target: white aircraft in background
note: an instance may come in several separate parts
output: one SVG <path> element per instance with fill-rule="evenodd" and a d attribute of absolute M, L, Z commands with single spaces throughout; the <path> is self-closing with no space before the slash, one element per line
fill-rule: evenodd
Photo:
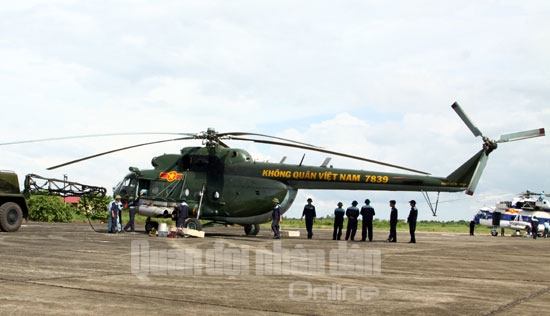
<path fill-rule="evenodd" d="M 474 217 L 476 224 L 492 227 L 491 236 L 498 236 L 498 228 L 507 228 L 512 229 L 518 232 L 522 230 L 531 231 L 531 220 L 534 215 L 539 220 L 538 231 L 541 235 L 544 231 L 544 223 L 547 222 L 550 224 L 550 205 L 547 199 L 548 195 L 544 193 L 535 193 L 527 191 L 511 201 L 504 201 L 497 203 L 495 207 L 482 207 Z"/>

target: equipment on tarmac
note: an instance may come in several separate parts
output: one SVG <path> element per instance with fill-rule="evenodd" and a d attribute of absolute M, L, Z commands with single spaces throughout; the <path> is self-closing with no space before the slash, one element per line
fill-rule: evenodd
<path fill-rule="evenodd" d="M 98 197 L 105 196 L 106 192 L 106 188 L 91 186 L 69 181 L 42 177 L 34 174 L 28 174 L 25 178 L 23 194 L 21 193 L 17 174 L 12 171 L 1 170 L 0 173 L 0 230 L 10 232 L 16 231 L 20 228 L 23 219 L 28 219 L 29 211 L 25 200 L 34 194 L 40 194 L 57 195 L 65 197 L 72 196 L 94 196 Z"/>

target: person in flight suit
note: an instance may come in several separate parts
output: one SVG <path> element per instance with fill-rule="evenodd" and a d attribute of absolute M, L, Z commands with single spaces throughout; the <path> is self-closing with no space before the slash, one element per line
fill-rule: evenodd
<path fill-rule="evenodd" d="M 359 209 L 357 207 L 358 202 L 356 201 L 352 201 L 352 206 L 348 207 L 346 211 L 346 215 L 348 218 L 348 223 L 346 233 L 345 240 L 351 239 L 353 241 L 356 233 L 358 220 L 358 217 L 360 213 Z"/>
<path fill-rule="evenodd" d="M 410 243 L 416 243 L 415 235 L 416 225 L 418 215 L 418 211 L 415 205 L 416 205 L 416 201 L 414 200 L 409 201 L 411 208 L 407 221 L 409 225 L 410 234 L 411 238 L 409 242 Z"/>
<path fill-rule="evenodd" d="M 372 242 L 373 236 L 373 218 L 375 214 L 374 208 L 370 205 L 370 201 L 371 200 L 367 199 L 365 200 L 365 204 L 361 209 L 360 213 L 362 216 L 362 237 L 361 241 L 365 243 L 367 236 L 367 231 L 368 233 L 368 240 Z"/>
<path fill-rule="evenodd" d="M 187 203 L 186 202 L 186 197 L 182 197 L 181 199 L 181 203 L 180 204 L 176 206 L 176 224 L 177 228 L 184 228 L 185 224 L 185 221 L 189 215 L 189 208 Z"/>
<path fill-rule="evenodd" d="M 129 209 L 129 220 L 123 229 L 123 232 L 128 232 L 129 228 L 133 234 L 135 231 L 135 226 L 134 222 L 135 220 L 135 216 L 137 212 L 136 209 L 139 205 L 140 198 L 148 191 L 145 190 L 141 190 L 138 197 L 128 203 Z"/>
<path fill-rule="evenodd" d="M 337 206 L 338 206 L 334 211 L 334 223 L 333 240 L 339 240 L 341 239 L 343 224 L 344 220 L 345 210 L 342 208 L 343 204 L 342 202 L 338 202 Z"/>
<path fill-rule="evenodd" d="M 396 231 L 396 227 L 398 220 L 398 211 L 395 207 L 396 201 L 394 200 L 390 200 L 389 204 L 391 208 L 390 215 L 390 233 L 388 238 L 385 242 L 396 242 L 397 240 Z"/>
<path fill-rule="evenodd" d="M 313 233 L 312 229 L 316 216 L 315 206 L 312 205 L 312 200 L 313 199 L 309 198 L 307 200 L 307 204 L 305 205 L 301 219 L 302 221 L 305 215 L 306 223 L 306 227 L 308 234 L 307 238 L 311 240 Z"/>
<path fill-rule="evenodd" d="M 532 216 L 531 222 L 532 234 L 532 238 L 535 239 L 537 238 L 538 233 L 538 229 L 539 221 L 536 216 Z"/>
<path fill-rule="evenodd" d="M 280 204 L 279 206 L 279 202 L 278 198 L 274 198 L 272 202 L 273 202 L 274 208 L 273 206 L 271 221 L 272 219 L 272 224 L 271 226 L 274 233 L 274 235 L 273 239 L 280 239 L 280 227 L 279 225 L 282 221 L 282 212 Z"/>
<path fill-rule="evenodd" d="M 109 233 L 114 233 L 118 232 L 118 225 L 119 221 L 118 218 L 121 208 L 122 210 L 121 196 L 116 194 L 115 199 L 115 200 L 110 202 L 108 214 L 109 214 L 110 224 L 108 228 Z"/>

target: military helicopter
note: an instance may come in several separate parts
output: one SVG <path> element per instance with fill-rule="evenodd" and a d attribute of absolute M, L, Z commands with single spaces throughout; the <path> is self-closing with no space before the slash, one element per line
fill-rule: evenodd
<path fill-rule="evenodd" d="M 145 230 L 150 231 L 157 223 L 150 218 L 171 217 L 173 210 L 173 205 L 185 197 L 192 210 L 192 215 L 186 223 L 187 227 L 200 230 L 202 226 L 200 219 L 212 224 L 222 223 L 243 225 L 246 235 L 257 235 L 261 224 L 270 220 L 274 197 L 278 199 L 284 212 L 288 210 L 295 199 L 299 189 L 364 190 L 412 191 L 429 192 L 456 192 L 466 190 L 469 195 L 473 194 L 489 155 L 499 143 L 546 135 L 544 128 L 504 135 L 497 141 L 484 137 L 456 102 L 451 106 L 475 135 L 483 137 L 483 148 L 467 161 L 446 177 L 435 177 L 426 172 L 365 158 L 339 153 L 309 144 L 262 134 L 242 132 L 219 133 L 212 128 L 198 134 L 180 133 L 182 137 L 138 144 L 108 151 L 78 159 L 48 168 L 50 170 L 111 153 L 157 143 L 186 140 L 203 140 L 203 147 L 185 147 L 177 154 L 166 154 L 152 158 L 153 169 L 142 170 L 131 166 L 127 175 L 114 187 L 113 194 L 120 195 L 125 202 L 143 190 L 147 192 L 141 199 L 137 209 L 138 213 L 148 217 Z M 225 140 L 236 140 L 297 148 L 350 158 L 408 171 L 420 175 L 335 168 L 329 167 L 329 157 L 319 166 L 293 165 L 285 164 L 283 159 L 280 163 L 256 162 L 247 151 L 229 147 Z"/>

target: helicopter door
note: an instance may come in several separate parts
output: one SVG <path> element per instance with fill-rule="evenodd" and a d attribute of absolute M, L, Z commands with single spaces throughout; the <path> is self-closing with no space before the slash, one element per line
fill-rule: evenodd
<path fill-rule="evenodd" d="M 494 212 L 493 214 L 492 225 L 495 226 L 500 226 L 501 216 L 501 212 Z"/>
<path fill-rule="evenodd" d="M 197 172 L 189 171 L 185 173 L 185 179 L 183 191 L 183 195 L 185 195 L 187 199 L 187 202 L 194 216 L 198 217 L 202 210 L 207 198 L 204 194 L 206 186 L 207 178 L 205 172 Z M 198 210 L 200 206 L 201 210 Z"/>

